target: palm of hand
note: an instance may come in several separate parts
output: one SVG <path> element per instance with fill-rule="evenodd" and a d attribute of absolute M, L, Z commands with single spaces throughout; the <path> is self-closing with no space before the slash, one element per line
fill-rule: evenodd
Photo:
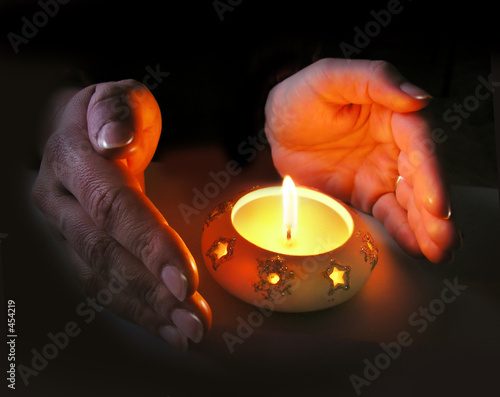
<path fill-rule="evenodd" d="M 266 134 L 271 145 L 274 164 L 282 175 L 288 174 L 299 184 L 316 188 L 351 204 L 362 211 L 370 212 L 385 225 L 388 232 L 409 254 L 426 256 L 433 262 L 449 261 L 452 257 L 452 252 L 461 242 L 453 222 L 449 220 L 449 200 L 436 156 L 424 143 L 429 140 L 429 125 L 415 112 L 427 105 L 428 94 L 411 85 L 410 93 L 402 90 L 410 88 L 402 76 L 388 63 L 379 62 L 326 59 L 309 66 L 279 84 L 270 92 L 266 105 Z M 399 174 L 405 178 L 395 187 Z"/>
<path fill-rule="evenodd" d="M 346 105 L 332 102 L 315 92 L 314 88 L 305 81 L 290 95 L 283 90 L 274 93 L 274 97 L 266 111 L 269 116 L 267 122 L 268 135 L 273 147 L 273 160 L 279 172 L 289 174 L 299 184 L 315 187 L 352 204 L 368 213 L 378 197 L 387 192 L 394 190 L 395 181 L 398 175 L 397 165 L 400 151 L 394 141 L 391 124 L 393 111 L 379 104 L 350 104 Z"/>

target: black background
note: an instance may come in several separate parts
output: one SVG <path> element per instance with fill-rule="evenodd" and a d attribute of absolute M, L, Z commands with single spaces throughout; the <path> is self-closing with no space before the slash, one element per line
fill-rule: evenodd
<path fill-rule="evenodd" d="M 162 110 L 163 132 L 158 159 L 163 148 L 212 142 L 222 143 L 230 155 L 237 156 L 234 145 L 263 126 L 262 108 L 267 90 L 280 79 L 320 57 L 343 57 L 340 42 L 353 44 L 356 26 L 362 29 L 373 18 L 369 11 L 386 9 L 388 2 L 325 2 L 243 1 L 220 20 L 212 1 L 188 2 L 128 2 L 71 0 L 26 44 L 21 44 L 16 55 L 8 38 L 10 31 L 20 35 L 24 16 L 30 19 L 41 7 L 34 1 L 4 1 L 0 4 L 1 108 L 1 182 L 0 232 L 10 235 L 0 245 L 3 269 L 4 300 L 16 299 L 16 326 L 23 331 L 17 346 L 18 361 L 30 362 L 32 347 L 45 344 L 47 332 L 62 329 L 73 314 L 79 292 L 71 290 L 62 280 L 64 256 L 53 249 L 51 235 L 29 223 L 33 213 L 24 174 L 25 169 L 36 169 L 39 159 L 36 149 L 36 140 L 44 114 L 44 102 L 51 93 L 65 84 L 85 84 L 127 78 L 143 79 L 149 66 L 161 65 L 161 70 L 171 73 L 154 93 Z M 490 74 L 490 51 L 496 49 L 497 23 L 493 4 L 455 2 L 447 7 L 428 2 L 401 0 L 403 10 L 353 58 L 385 59 L 391 62 L 410 80 L 430 92 L 436 98 L 428 111 L 440 126 L 443 109 L 473 93 L 479 75 L 486 77 Z M 99 333 L 99 326 L 84 330 L 89 337 L 76 339 L 26 390 L 17 379 L 21 395 L 39 396 L 134 395 L 193 395 L 194 391 L 205 390 L 205 395 L 239 395 L 231 389 L 231 381 L 222 377 L 215 386 L 208 377 L 187 381 L 185 374 L 138 355 L 124 355 L 113 335 Z M 450 139 L 441 152 L 450 183 L 490 187 L 498 186 L 493 119 L 493 102 L 488 100 L 455 132 L 448 127 Z M 275 388 L 260 386 L 258 379 L 250 379 L 247 390 L 258 395 L 294 394 L 290 381 L 296 375 L 291 373 L 287 379 L 281 375 Z M 463 393 L 452 387 L 455 395 L 474 391 L 475 379 Z M 207 392 L 206 384 L 218 392 Z M 436 390 L 446 390 L 446 385 L 439 385 Z M 426 388 L 430 397 L 438 394 Z M 317 389 L 310 395 L 321 395 Z M 345 395 L 354 395 L 351 388 Z"/>

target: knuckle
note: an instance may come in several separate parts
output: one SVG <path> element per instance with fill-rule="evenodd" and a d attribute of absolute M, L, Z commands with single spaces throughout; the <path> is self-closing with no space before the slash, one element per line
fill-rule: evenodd
<path fill-rule="evenodd" d="M 370 62 L 370 68 L 372 75 L 379 75 L 377 74 L 385 75 L 389 75 L 395 72 L 396 70 L 394 66 L 390 62 L 383 60 L 375 60 Z"/>
<path fill-rule="evenodd" d="M 92 218 L 93 218 L 97 225 L 107 230 L 108 226 L 114 221 L 114 217 L 117 217 L 122 209 L 122 205 L 123 199 L 126 194 L 127 188 L 124 186 L 111 187 L 90 181 L 89 180 L 87 187 L 89 194 L 89 211 Z"/>
<path fill-rule="evenodd" d="M 114 259 L 117 254 L 118 243 L 110 237 L 96 234 L 88 234 L 84 239 L 79 250 L 82 256 L 86 261 L 97 276 L 106 278 L 108 277 L 113 266 Z"/>
<path fill-rule="evenodd" d="M 154 228 L 150 228 L 137 234 L 138 238 L 134 242 L 132 250 L 138 254 L 142 261 L 150 265 L 158 263 L 162 248 L 162 245 L 160 241 L 160 233 L 156 233 Z"/>

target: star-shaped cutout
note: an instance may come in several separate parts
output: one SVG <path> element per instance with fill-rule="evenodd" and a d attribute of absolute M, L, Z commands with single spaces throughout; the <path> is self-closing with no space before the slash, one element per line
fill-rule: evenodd
<path fill-rule="evenodd" d="M 336 267 L 334 267 L 332 272 L 329 276 L 333 283 L 334 288 L 335 287 L 339 284 L 345 284 L 344 278 L 345 270 L 340 270 Z"/>
<path fill-rule="evenodd" d="M 224 238 L 220 238 L 214 242 L 205 255 L 211 259 L 213 268 L 215 270 L 224 262 L 232 258 L 235 241 L 235 238 L 229 239 Z"/>
<path fill-rule="evenodd" d="M 223 256 L 227 255 L 227 250 L 228 242 L 224 241 L 219 241 L 215 247 L 212 252 L 212 254 L 216 256 L 217 259 L 219 259 Z"/>
<path fill-rule="evenodd" d="M 333 295 L 337 289 L 341 289 L 348 290 L 350 287 L 350 272 L 351 268 L 347 265 L 344 266 L 342 265 L 334 259 L 331 259 L 330 264 L 326 270 L 323 274 L 326 279 L 330 281 L 330 287 L 327 295 Z"/>

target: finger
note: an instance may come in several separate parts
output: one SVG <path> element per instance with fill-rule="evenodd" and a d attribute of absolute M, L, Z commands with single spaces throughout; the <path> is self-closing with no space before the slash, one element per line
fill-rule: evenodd
<path fill-rule="evenodd" d="M 421 249 L 407 218 L 407 212 L 400 206 L 393 193 L 387 193 L 379 198 L 373 207 L 372 213 L 376 219 L 383 223 L 390 236 L 408 253 L 413 256 L 418 257 L 422 255 Z"/>
<path fill-rule="evenodd" d="M 444 182 L 441 169 L 437 159 L 435 144 L 430 137 L 430 135 L 428 123 L 417 114 L 394 114 L 392 118 L 392 124 L 394 139 L 401 151 L 406 155 L 407 159 L 406 170 L 414 171 L 410 174 L 404 175 L 413 185 L 417 208 L 422 205 L 432 214 L 438 217 L 445 218 L 449 217 L 450 209 L 450 203 L 449 194 Z"/>
<path fill-rule="evenodd" d="M 195 343 L 199 343 L 210 329 L 212 320 L 212 316 L 209 306 L 199 293 L 194 294 L 181 304 L 172 299 L 172 297 L 148 292 L 158 290 L 167 291 L 161 284 L 154 284 L 149 285 L 141 279 L 140 275 L 136 275 L 131 281 L 130 276 L 116 271 L 109 277 L 104 277 L 93 271 L 70 247 L 69 251 L 78 276 L 85 288 L 87 295 L 94 297 L 99 305 L 105 306 L 121 317 L 138 325 L 152 333 L 161 337 L 171 344 L 182 350 L 186 350 L 188 339 Z M 167 312 L 158 313 L 156 309 L 158 304 L 152 301 L 153 296 L 159 301 L 164 300 L 172 303 Z"/>
<path fill-rule="evenodd" d="M 159 108 L 153 96 L 147 88 L 133 80 L 125 80 L 117 82 L 97 84 L 88 105 L 87 117 L 89 138 L 96 152 L 109 158 L 127 158 L 127 165 L 133 173 L 142 172 L 152 159 L 160 136 L 161 128 L 161 118 Z"/>
<path fill-rule="evenodd" d="M 334 59 L 328 58 L 319 61 L 303 70 L 308 74 L 308 79 L 313 88 L 328 101 L 336 103 L 343 103 L 366 104 L 379 103 L 396 112 L 412 112 L 421 109 L 427 105 L 431 97 L 428 93 L 406 81 L 396 68 L 389 63 L 381 61 Z"/>
<path fill-rule="evenodd" d="M 443 219 L 430 214 L 424 207 L 420 211 L 422 219 L 422 222 L 429 237 L 435 244 L 443 250 L 448 251 L 454 250 L 460 247 L 460 235 L 452 219 Z"/>
<path fill-rule="evenodd" d="M 452 261 L 453 257 L 453 252 L 445 247 L 441 247 L 435 242 L 431 238 L 428 233 L 421 213 L 416 207 L 413 199 L 410 199 L 408 205 L 408 220 L 418 242 L 423 254 L 433 263 L 448 263 Z"/>
<path fill-rule="evenodd" d="M 209 307 L 199 294 L 195 294 L 183 303 L 178 302 L 163 284 L 144 268 L 140 262 L 113 239 L 97 227 L 79 205 L 73 196 L 62 194 L 52 195 L 51 199 L 39 204 L 48 215 L 48 222 L 59 230 L 64 237 L 78 277 L 82 282 L 88 295 L 95 297 L 100 305 L 108 307 L 120 316 L 141 326 L 149 331 L 183 347 L 186 337 L 198 343 L 211 326 L 211 313 Z M 54 214 L 53 208 L 58 208 L 58 213 Z"/>
<path fill-rule="evenodd" d="M 395 191 L 396 198 L 401 207 L 406 210 L 408 209 L 408 203 L 410 198 L 413 194 L 413 190 L 411 186 L 407 183 L 405 178 L 403 178 L 397 183 Z"/>
<path fill-rule="evenodd" d="M 401 151 L 399 154 L 398 159 L 398 172 L 400 177 L 404 178 L 406 184 L 410 185 L 408 186 L 413 186 L 413 176 L 415 168 L 414 166 L 410 164 L 408 157 L 405 152 Z"/>
<path fill-rule="evenodd" d="M 363 167 L 359 167 L 355 175 L 354 186 L 352 190 L 351 203 L 358 208 L 366 212 L 371 212 L 372 207 L 376 200 L 385 193 L 394 191 L 394 182 L 398 175 L 397 166 L 394 159 L 398 154 L 398 148 L 393 144 L 382 144 L 370 151 L 370 154 L 363 159 Z"/>
<path fill-rule="evenodd" d="M 141 261 L 158 279 L 162 281 L 179 300 L 183 300 L 198 288 L 198 273 L 194 259 L 180 237 L 167 223 L 163 217 L 146 196 L 142 194 L 136 180 L 128 169 L 118 162 L 110 161 L 99 155 L 89 143 L 87 134 L 82 134 L 82 126 L 75 123 L 87 119 L 78 114 L 72 118 L 73 122 L 66 122 L 60 130 L 52 135 L 47 145 L 47 154 L 44 158 L 45 163 L 49 165 L 57 180 L 61 181 L 62 185 L 75 196 L 95 224 L 104 230 Z M 81 106 L 76 105 L 89 100 L 94 92 L 86 91 L 77 96 L 68 105 L 68 109 L 81 114 Z"/>
<path fill-rule="evenodd" d="M 451 211 L 450 196 L 447 188 L 444 183 L 444 178 L 440 175 L 442 174 L 436 158 L 427 158 L 415 171 L 413 177 L 413 184 L 415 200 L 418 208 L 422 207 L 434 216 L 444 219 L 449 219 L 451 215 Z"/>
<path fill-rule="evenodd" d="M 176 325 L 172 319 L 173 315 L 177 309 L 172 310 L 170 317 L 159 316 L 144 300 L 135 295 L 130 293 L 126 288 L 120 289 L 121 281 L 114 278 L 106 279 L 98 275 L 91 270 L 70 247 L 68 251 L 80 280 L 85 287 L 86 293 L 95 299 L 89 301 L 89 297 L 84 303 L 79 305 L 78 310 L 80 315 L 89 317 L 84 321 L 91 321 L 95 315 L 92 310 L 101 311 L 103 305 L 122 318 L 140 326 L 153 334 L 158 335 L 174 347 L 182 351 L 187 351 L 188 347 L 188 336 L 179 328 Z M 116 276 L 119 280 L 120 275 Z"/>
<path fill-rule="evenodd" d="M 171 311 L 171 302 L 175 300 L 166 287 L 146 269 L 138 259 L 125 249 L 114 239 L 97 226 L 83 210 L 75 198 L 67 193 L 52 194 L 48 191 L 47 199 L 39 203 L 40 207 L 46 216 L 47 222 L 61 233 L 65 240 L 65 244 L 74 250 L 93 274 L 103 279 L 109 279 L 118 274 L 124 279 L 128 290 L 133 292 L 138 296 L 143 296 L 146 302 L 159 314 L 165 316 Z"/>

